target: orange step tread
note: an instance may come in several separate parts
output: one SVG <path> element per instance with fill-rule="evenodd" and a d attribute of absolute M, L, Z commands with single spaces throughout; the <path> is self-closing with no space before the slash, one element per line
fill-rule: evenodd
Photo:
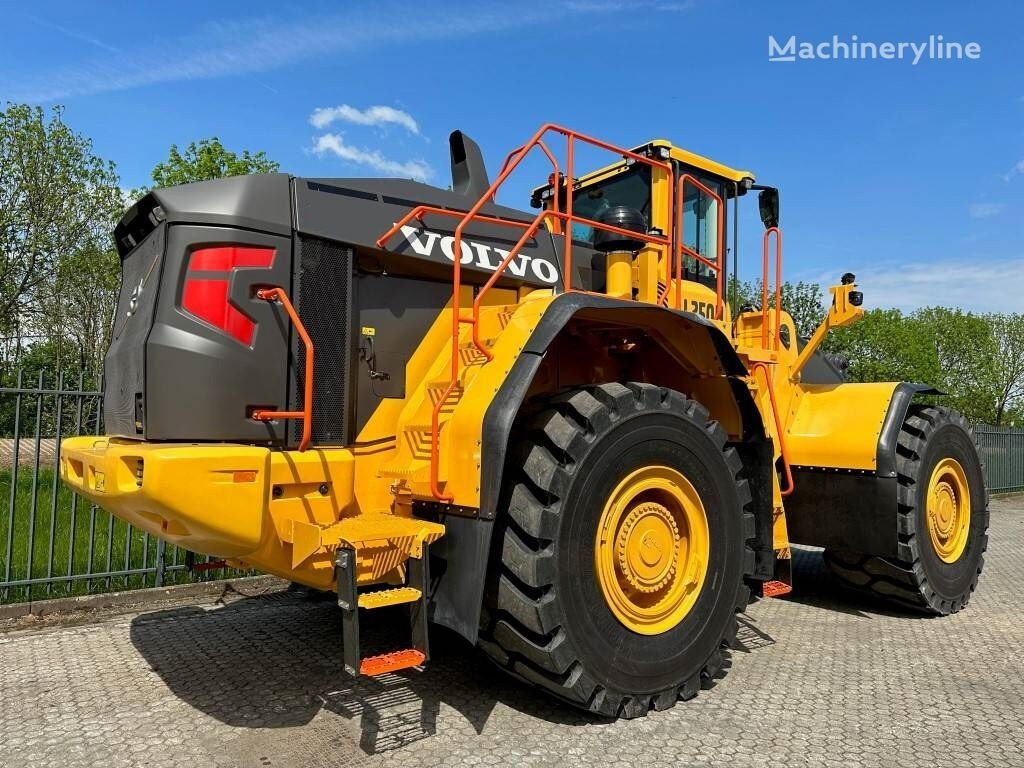
<path fill-rule="evenodd" d="M 775 580 L 763 582 L 763 596 L 767 598 L 772 597 L 777 597 L 788 594 L 792 591 L 792 586 L 781 581 Z"/>
<path fill-rule="evenodd" d="M 421 665 L 425 660 L 425 656 L 420 650 L 408 649 L 362 658 L 360 666 L 360 675 L 374 676 Z"/>

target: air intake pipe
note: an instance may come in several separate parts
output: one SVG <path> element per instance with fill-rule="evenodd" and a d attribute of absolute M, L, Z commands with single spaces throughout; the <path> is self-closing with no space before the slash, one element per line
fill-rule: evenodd
<path fill-rule="evenodd" d="M 633 286 L 632 269 L 634 254 L 644 247 L 645 243 L 642 239 L 619 232 L 614 232 L 602 229 L 596 229 L 593 239 L 593 247 L 598 251 L 606 254 L 606 293 L 611 297 L 631 299 Z M 626 206 L 614 206 L 602 212 L 596 220 L 600 223 L 639 233 L 644 233 L 648 230 L 643 214 L 637 209 Z"/>

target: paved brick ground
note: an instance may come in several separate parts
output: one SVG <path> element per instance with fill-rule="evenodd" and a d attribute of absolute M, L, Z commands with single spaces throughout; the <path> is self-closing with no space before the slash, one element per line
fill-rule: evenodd
<path fill-rule="evenodd" d="M 339 620 L 332 604 L 280 593 L 108 618 L 92 624 L 0 633 L 0 766 L 189 766 L 580 765 L 694 765 L 987 766 L 1024 765 L 1024 628 L 1019 585 L 1024 578 L 1024 500 L 994 503 L 988 561 L 979 590 L 966 612 L 946 619 L 911 618 L 846 596 L 824 575 L 818 554 L 802 554 L 797 571 L 799 587 L 793 598 L 751 605 L 743 627 L 744 650 L 735 653 L 727 677 L 695 700 L 641 720 L 610 722 L 588 718 L 504 677 L 454 637 L 437 632 L 435 661 L 425 672 L 350 683 L 339 671 Z M 397 617 L 391 615 L 365 629 L 370 640 L 382 641 Z"/>

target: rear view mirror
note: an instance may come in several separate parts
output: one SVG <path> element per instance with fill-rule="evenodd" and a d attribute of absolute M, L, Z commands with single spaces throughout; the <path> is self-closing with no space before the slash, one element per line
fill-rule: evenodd
<path fill-rule="evenodd" d="M 777 188 L 769 187 L 762 189 L 759 193 L 758 198 L 760 217 L 766 229 L 770 229 L 778 226 L 779 220 L 779 192 Z"/>

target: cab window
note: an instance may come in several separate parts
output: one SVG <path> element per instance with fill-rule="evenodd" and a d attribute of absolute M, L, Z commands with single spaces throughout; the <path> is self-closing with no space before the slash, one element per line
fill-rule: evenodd
<path fill-rule="evenodd" d="M 681 227 L 683 244 L 706 259 L 716 263 L 718 255 L 718 217 L 722 214 L 718 201 L 688 182 L 685 191 Z M 715 271 L 706 265 L 684 252 L 683 259 L 684 279 L 699 282 L 714 288 L 717 279 Z M 714 191 L 723 199 L 725 194 L 721 182 L 693 174 L 705 185 Z"/>
<path fill-rule="evenodd" d="M 649 167 L 635 165 L 620 173 L 576 191 L 573 197 L 573 215 L 597 221 L 603 212 L 615 206 L 626 206 L 640 210 L 649 226 L 651 211 L 651 175 Z M 593 244 L 594 228 L 578 222 L 572 222 L 572 240 L 589 245 Z"/>

